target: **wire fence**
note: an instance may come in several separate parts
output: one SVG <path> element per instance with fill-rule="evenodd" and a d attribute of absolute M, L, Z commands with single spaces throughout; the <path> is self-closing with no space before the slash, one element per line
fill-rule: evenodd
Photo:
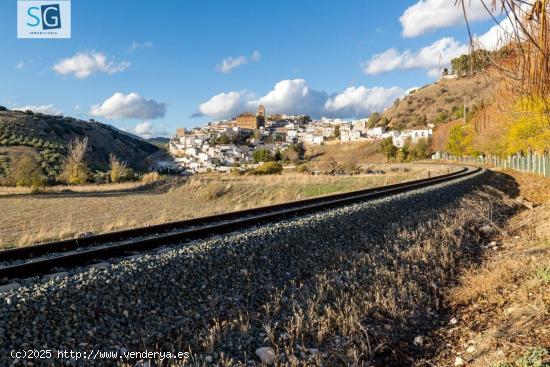
<path fill-rule="evenodd" d="M 462 162 L 506 169 L 511 169 L 523 172 L 529 172 L 541 175 L 545 177 L 550 177 L 550 155 L 546 154 L 544 155 L 532 154 L 525 156 L 510 156 L 506 158 L 502 158 L 494 156 L 481 156 L 477 157 L 463 156 L 459 157 L 440 152 L 437 152 L 432 155 L 432 159 L 447 160 Z"/>

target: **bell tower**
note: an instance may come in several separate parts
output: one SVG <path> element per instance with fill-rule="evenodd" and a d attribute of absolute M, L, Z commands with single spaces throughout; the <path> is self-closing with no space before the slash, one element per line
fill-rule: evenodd
<path fill-rule="evenodd" d="M 265 112 L 265 108 L 263 105 L 259 105 L 257 113 L 257 118 L 258 126 L 265 126 L 266 115 Z"/>

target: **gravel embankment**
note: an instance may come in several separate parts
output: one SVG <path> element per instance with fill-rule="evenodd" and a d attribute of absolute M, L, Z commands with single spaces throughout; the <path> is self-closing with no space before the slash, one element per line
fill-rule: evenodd
<path fill-rule="evenodd" d="M 294 280 L 303 280 L 335 263 L 335 254 L 347 253 L 353 257 L 359 246 L 366 246 L 373 241 L 381 241 L 388 228 L 397 226 L 400 219 L 414 217 L 419 223 L 437 215 L 438 210 L 455 202 L 484 177 L 483 173 L 476 176 L 366 203 L 357 204 L 203 241 L 162 253 L 154 253 L 116 262 L 106 267 L 96 267 L 55 279 L 34 279 L 23 282 L 21 288 L 0 293 L 0 365 L 10 365 L 13 361 L 9 351 L 22 349 L 113 350 L 142 350 L 169 343 L 176 334 L 185 352 L 186 345 L 196 350 L 198 342 L 214 319 L 231 319 L 239 309 L 256 308 L 266 302 L 276 289 L 287 286 Z M 249 339 L 224 351 L 228 355 L 242 355 L 243 351 L 253 355 L 255 349 L 262 346 L 260 331 L 254 332 Z M 98 361 L 80 360 L 78 364 L 98 365 Z M 49 365 L 52 361 L 34 360 L 35 365 Z"/>

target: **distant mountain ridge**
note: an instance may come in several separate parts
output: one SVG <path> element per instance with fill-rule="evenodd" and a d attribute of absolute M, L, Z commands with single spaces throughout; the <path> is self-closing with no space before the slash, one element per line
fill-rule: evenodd
<path fill-rule="evenodd" d="M 165 153 L 157 146 L 143 139 L 109 125 L 92 120 L 86 121 L 70 117 L 54 116 L 37 113 L 6 110 L 0 109 L 0 176 L 2 172 L 2 165 L 5 170 L 13 156 L 24 152 L 35 155 L 48 176 L 54 175 L 59 171 L 66 152 L 67 144 L 75 138 L 88 138 L 88 149 L 85 155 L 85 159 L 91 170 L 107 171 L 109 167 L 109 157 L 112 153 L 136 171 L 145 171 L 157 160 L 164 157 Z"/>

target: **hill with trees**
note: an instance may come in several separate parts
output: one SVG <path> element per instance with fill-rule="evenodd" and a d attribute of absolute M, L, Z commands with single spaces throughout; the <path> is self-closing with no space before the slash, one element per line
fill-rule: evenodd
<path fill-rule="evenodd" d="M 95 172 L 109 172 L 112 155 L 135 171 L 146 171 L 158 159 L 165 155 L 159 147 L 131 134 L 119 130 L 112 126 L 91 120 L 85 121 L 69 117 L 44 115 L 30 111 L 12 111 L 1 107 L 0 112 L 0 177 L 6 177 L 10 171 L 14 171 L 14 164 L 37 165 L 49 182 L 57 180 L 63 169 L 63 164 L 66 160 L 69 152 L 69 144 L 78 139 L 88 140 L 82 156 L 92 177 Z M 31 158 L 29 162 L 17 162 L 23 155 Z"/>

